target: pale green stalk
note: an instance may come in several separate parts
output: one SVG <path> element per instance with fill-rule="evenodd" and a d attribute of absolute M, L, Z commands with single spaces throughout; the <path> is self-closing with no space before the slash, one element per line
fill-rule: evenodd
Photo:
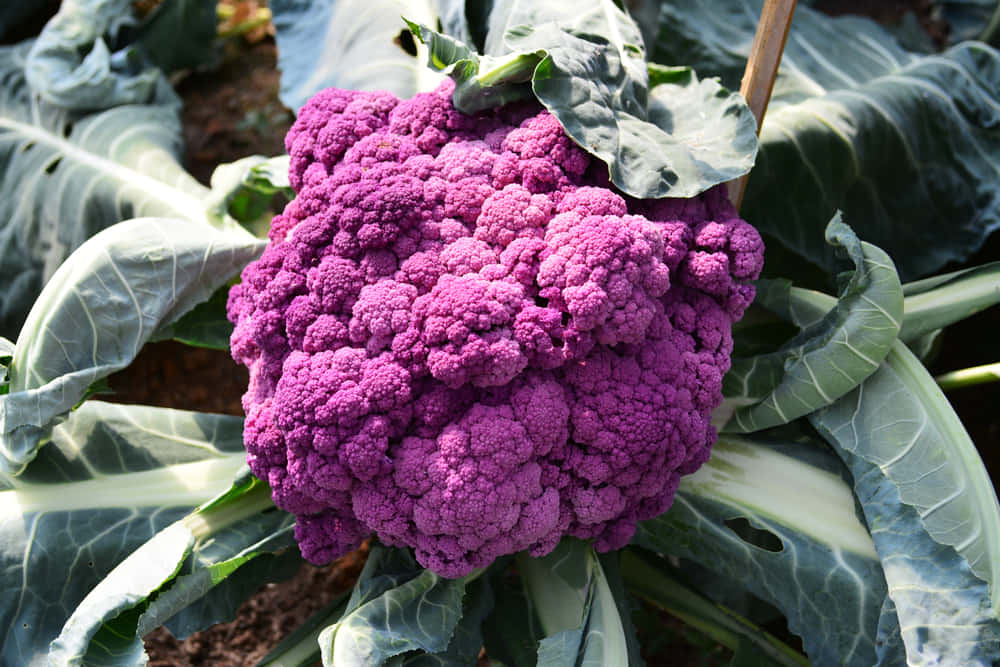
<path fill-rule="evenodd" d="M 953 371 L 936 376 L 935 380 L 943 391 L 1000 381 L 1000 362 L 997 362 Z"/>

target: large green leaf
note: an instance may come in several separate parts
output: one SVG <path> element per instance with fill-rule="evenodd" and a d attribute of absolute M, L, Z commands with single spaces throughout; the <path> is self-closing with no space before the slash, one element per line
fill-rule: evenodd
<path fill-rule="evenodd" d="M 972 573 L 967 562 L 952 547 L 938 543 L 929 536 L 914 508 L 901 502 L 897 487 L 887 480 L 879 466 L 870 463 L 862 457 L 840 450 L 841 455 L 852 471 L 856 490 L 882 563 L 894 611 L 884 623 L 890 626 L 895 623 L 906 651 L 906 665 L 993 665 L 1000 660 L 1000 625 L 991 606 L 987 584 Z M 897 664 L 888 658 L 883 664 Z"/>
<path fill-rule="evenodd" d="M 886 586 L 872 538 L 856 515 L 851 489 L 837 471 L 843 468 L 833 456 L 812 443 L 772 442 L 724 436 L 714 447 L 712 457 L 697 473 L 683 477 L 672 508 L 660 517 L 640 523 L 634 543 L 657 552 L 690 559 L 779 608 L 787 618 L 790 630 L 802 637 L 806 653 L 814 665 L 873 665 L 876 653 L 876 634 Z M 728 520 L 745 519 L 755 529 L 769 532 L 778 542 L 777 551 L 746 541 L 726 524 Z"/>
<path fill-rule="evenodd" d="M 477 662 L 483 646 L 482 624 L 493 608 L 493 595 L 487 578 L 479 577 L 467 585 L 462 608 L 462 614 L 446 650 L 432 654 L 419 652 L 397 655 L 385 664 L 392 667 L 463 667 Z"/>
<path fill-rule="evenodd" d="M 148 218 L 127 221 L 109 228 L 82 245 L 56 272 L 34 305 L 18 339 L 9 373 L 9 393 L 0 397 L 0 470 L 16 475 L 34 456 L 52 423 L 82 400 L 93 383 L 128 365 L 159 328 L 169 324 L 209 296 L 262 250 L 264 243 L 236 226 L 224 231 L 205 224 L 180 220 Z"/>
<path fill-rule="evenodd" d="M 808 667 L 808 662 L 802 654 L 792 649 L 767 632 L 733 611 L 707 598 L 682 580 L 683 574 L 671 565 L 667 557 L 658 556 L 642 549 L 628 548 L 621 553 L 622 568 L 626 586 L 632 593 L 658 607 L 667 611 L 720 644 L 738 653 L 752 653 L 758 661 L 745 664 L 783 665 L 789 667 Z M 732 662 L 736 665 L 745 663 Z"/>
<path fill-rule="evenodd" d="M 162 71 L 151 64 L 142 51 L 127 39 L 139 25 L 130 0 L 76 0 L 62 3 L 59 11 L 46 25 L 32 47 L 25 65 L 25 73 L 33 92 L 49 103 L 70 110 L 87 111 L 107 109 L 120 105 L 157 103 L 179 106 L 180 101 Z M 175 23 L 173 36 L 177 50 L 199 50 L 188 42 L 176 43 L 177 39 L 186 40 L 198 34 L 197 30 L 178 29 Z M 168 7 L 156 13 L 163 22 L 170 12 Z M 169 0 L 165 5 L 178 5 L 180 0 Z"/>
<path fill-rule="evenodd" d="M 833 19 L 801 6 L 797 9 L 761 134 L 761 149 L 740 211 L 757 226 L 812 261 L 830 267 L 833 255 L 820 241 L 819 231 L 839 208 L 861 237 L 885 250 L 895 259 L 902 278 L 909 280 L 972 253 L 1000 223 L 1000 185 L 996 157 L 1000 152 L 1000 54 L 979 42 L 959 45 L 942 54 L 918 57 L 901 49 L 887 32 L 869 20 L 853 17 Z M 659 38 L 652 53 L 653 61 L 691 65 L 704 75 L 721 74 L 724 84 L 736 85 L 743 71 L 762 5 L 761 0 L 722 0 L 710 3 L 672 0 L 662 3 Z"/>
<path fill-rule="evenodd" d="M 536 560 L 521 553 L 518 558 L 519 570 L 546 636 L 538 644 L 538 664 L 556 667 L 579 665 L 630 665 L 630 642 L 624 630 L 632 625 L 623 623 L 618 604 L 602 565 L 591 545 L 573 538 L 566 538 L 549 554 Z"/>
<path fill-rule="evenodd" d="M 691 70 L 658 70 L 657 85 L 651 86 L 639 27 L 611 0 L 535 3 L 513 1 L 494 4 L 482 58 L 469 47 L 424 26 L 414 29 L 430 47 L 430 65 L 448 70 L 456 81 L 455 106 L 469 113 L 533 94 L 559 121 L 569 136 L 587 151 L 608 164 L 612 181 L 625 192 L 639 198 L 691 197 L 719 183 L 733 179 L 751 169 L 756 151 L 756 124 L 744 100 L 712 80 L 699 81 Z"/>
<path fill-rule="evenodd" d="M 798 335 L 777 351 L 744 358 L 734 358 L 732 368 L 725 378 L 724 390 L 728 397 L 757 401 L 737 410 L 725 428 L 738 432 L 751 432 L 790 422 L 832 402 L 847 393 L 875 371 L 895 341 L 903 320 L 903 292 L 892 261 L 880 248 L 860 241 L 838 216 L 827 226 L 826 239 L 845 253 L 855 266 L 847 275 L 837 300 L 827 297 L 819 312 L 827 312 L 819 319 L 813 311 L 816 294 L 788 288 L 786 284 L 772 283 L 758 293 L 758 303 L 784 316 L 803 328 Z"/>
<path fill-rule="evenodd" d="M 904 320 L 900 338 L 909 344 L 926 335 L 962 320 L 1000 302 L 1000 261 L 986 264 L 932 277 L 903 285 L 904 295 Z"/>
<path fill-rule="evenodd" d="M 444 652 L 448 647 L 463 614 L 463 600 L 467 584 L 481 575 L 479 571 L 465 577 L 449 580 L 419 566 L 409 551 L 374 545 L 343 616 L 337 623 L 324 629 L 319 638 L 324 665 L 378 665 L 397 655 L 418 650 L 430 653 Z"/>
<path fill-rule="evenodd" d="M 866 486 L 858 490 L 859 496 L 877 497 L 885 494 L 875 485 L 891 485 L 902 504 L 913 508 L 931 537 L 939 543 L 953 547 L 967 562 L 973 574 L 990 584 L 989 598 L 982 600 L 998 610 L 1000 597 L 1000 507 L 993 486 L 976 449 L 959 419 L 929 373 L 903 343 L 897 342 L 879 370 L 855 390 L 834 404 L 811 415 L 809 420 L 836 447 L 879 469 L 881 480 L 865 473 Z M 925 575 L 932 582 L 933 573 Z"/>
<path fill-rule="evenodd" d="M 329 87 L 360 90 L 387 90 L 401 97 L 409 97 L 417 92 L 434 89 L 442 77 L 426 67 L 424 54 L 413 55 L 405 50 L 401 33 L 407 29 L 400 16 L 432 25 L 436 24 L 437 14 L 431 1 L 376 0 L 272 0 L 269 4 L 272 11 L 279 53 L 279 66 L 282 71 L 280 96 L 283 104 L 296 111 L 319 90 Z"/>
<path fill-rule="evenodd" d="M 141 637 L 178 611 L 190 605 L 231 574 L 259 555 L 287 549 L 291 542 L 292 517 L 275 509 L 270 499 L 270 489 L 244 470 L 228 490 L 156 534 L 116 566 L 77 606 L 50 647 L 49 662 L 58 665 L 118 665 L 125 667 L 136 663 L 144 653 Z M 265 584 L 270 579 L 262 578 L 257 584 Z"/>
<path fill-rule="evenodd" d="M 88 401 L 52 432 L 51 441 L 20 477 L 0 476 L 0 648 L 0 663 L 14 665 L 45 665 L 47 650 L 74 608 L 124 558 L 159 531 L 230 486 L 245 457 L 242 445 L 242 420 L 235 417 Z"/>
<path fill-rule="evenodd" d="M 994 0 L 935 0 L 934 5 L 948 25 L 949 29 L 948 39 L 951 43 L 973 39 L 980 39 L 988 25 L 997 20 L 996 15 L 998 11 L 997 4 Z M 995 33 L 992 38 L 998 39 Z"/>
<path fill-rule="evenodd" d="M 538 644 L 546 636 L 535 610 L 533 600 L 526 589 L 524 580 L 510 571 L 505 562 L 501 561 L 491 566 L 490 571 L 494 602 L 493 609 L 483 625 L 484 645 L 490 657 L 513 667 L 536 665 Z"/>
<path fill-rule="evenodd" d="M 207 220 L 202 200 L 209 192 L 182 169 L 178 161 L 181 145 L 181 133 L 176 109 L 165 105 L 130 105 L 87 116 L 70 113 L 41 101 L 31 94 L 23 75 L 27 48 L 23 46 L 0 48 L 0 184 L 0 326 L 0 335 L 14 338 L 39 290 L 70 252 L 91 236 L 114 223 L 136 216 L 162 216 Z"/>

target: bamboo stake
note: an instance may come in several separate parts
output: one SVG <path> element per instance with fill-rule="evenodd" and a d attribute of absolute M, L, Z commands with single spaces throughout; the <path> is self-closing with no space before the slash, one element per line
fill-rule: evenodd
<path fill-rule="evenodd" d="M 761 15 L 741 85 L 741 93 L 747 100 L 749 106 L 757 122 L 758 134 L 769 102 L 797 0 L 765 0 Z M 742 200 L 749 174 L 728 183 L 730 198 L 738 209 Z"/>

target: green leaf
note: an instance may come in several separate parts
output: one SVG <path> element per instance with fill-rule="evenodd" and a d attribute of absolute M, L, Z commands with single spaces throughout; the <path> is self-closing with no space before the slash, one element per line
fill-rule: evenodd
<path fill-rule="evenodd" d="M 229 288 L 228 284 L 220 288 L 207 300 L 197 305 L 172 324 L 160 329 L 156 340 L 170 338 L 189 345 L 227 351 L 234 326 L 228 319 L 226 310 Z"/>
<path fill-rule="evenodd" d="M 785 665 L 789 667 L 808 667 L 808 662 L 801 654 L 782 643 L 773 636 L 739 615 L 693 590 L 679 579 L 683 575 L 670 566 L 666 559 L 632 547 L 622 552 L 622 564 L 626 585 L 635 595 L 668 612 L 720 644 L 729 648 L 738 656 L 753 657 L 757 662 L 738 663 L 734 658 L 733 664 Z"/>
<path fill-rule="evenodd" d="M 978 42 L 959 45 L 942 54 L 918 57 L 901 49 L 890 35 L 872 21 L 855 17 L 831 18 L 799 4 L 783 54 L 781 68 L 760 134 L 761 148 L 740 213 L 800 255 L 829 268 L 834 258 L 817 233 L 839 208 L 861 237 L 889 252 L 905 281 L 926 274 L 950 261 L 963 259 L 978 248 L 991 231 L 1000 227 L 1000 188 L 995 157 L 1000 151 L 1000 135 L 995 131 L 1000 105 L 1000 54 Z M 710 3 L 678 0 L 661 4 L 659 35 L 651 60 L 692 66 L 703 75 L 722 75 L 723 85 L 738 86 L 761 11 L 762 0 L 722 0 Z"/>
<path fill-rule="evenodd" d="M 271 158 L 255 155 L 216 167 L 211 178 L 212 192 L 206 203 L 209 210 L 219 219 L 230 213 L 236 219 L 242 222 L 250 222 L 261 214 L 261 204 L 269 204 L 273 195 L 280 193 L 291 199 L 295 195 L 290 185 L 288 173 L 290 157 L 286 155 Z"/>
<path fill-rule="evenodd" d="M 279 549 L 286 547 L 289 540 L 280 538 L 288 533 L 292 522 L 287 514 L 276 511 L 270 499 L 270 488 L 246 473 L 237 478 L 229 490 L 156 534 L 116 566 L 77 606 L 50 647 L 49 664 L 72 665 L 134 665 L 129 656 L 142 655 L 142 635 L 158 626 L 161 621 L 200 597 L 247 561 L 264 552 L 274 552 L 276 534 Z M 181 575 L 186 562 L 192 557 L 194 574 Z"/>
<path fill-rule="evenodd" d="M 87 116 L 70 113 L 35 99 L 23 76 L 27 44 L 15 47 L 0 47 L 0 163 L 4 177 L 0 184 L 0 284 L 6 286 L 0 295 L 0 334 L 14 339 L 40 289 L 72 250 L 101 230 L 124 219 L 141 216 L 163 216 L 205 221 L 206 215 L 202 199 L 209 193 L 180 167 L 181 133 L 176 108 L 165 105 L 130 105 Z"/>
<path fill-rule="evenodd" d="M 856 515 L 853 494 L 841 475 L 841 462 L 811 442 L 772 441 L 724 436 L 714 446 L 711 459 L 695 474 L 682 477 L 672 508 L 659 517 L 640 523 L 633 543 L 657 552 L 690 559 L 778 608 L 786 616 L 790 630 L 801 637 L 809 660 L 816 665 L 872 665 L 875 661 L 877 624 L 887 589 L 872 539 Z M 726 524 L 734 519 L 745 519 L 753 528 L 769 533 L 778 550 L 746 540 Z"/>
<path fill-rule="evenodd" d="M 200 0 L 166 0 L 157 4 L 143 19 L 136 32 L 136 43 L 150 60 L 162 70 L 168 72 L 211 64 L 220 59 L 221 53 L 216 39 L 217 25 L 216 7 L 213 3 Z"/>
<path fill-rule="evenodd" d="M 402 98 L 410 97 L 417 92 L 434 89 L 443 77 L 425 67 L 426 56 L 419 51 L 416 56 L 406 52 L 401 34 L 407 30 L 401 15 L 425 24 L 436 24 L 437 14 L 428 0 L 342 0 L 334 3 L 324 0 L 270 0 L 279 54 L 278 65 L 282 72 L 280 98 L 290 109 L 297 110 L 318 91 L 328 87 L 358 90 L 387 90 Z"/>
<path fill-rule="evenodd" d="M 490 657 L 512 667 L 536 665 L 538 644 L 545 636 L 532 601 L 525 588 L 523 579 L 509 570 L 505 561 L 499 561 L 490 568 L 490 580 L 495 600 L 493 608 L 484 625 L 484 645 Z"/>
<path fill-rule="evenodd" d="M 202 223 L 153 218 L 131 220 L 111 227 L 86 242 L 58 269 L 35 304 L 21 332 L 9 371 L 9 393 L 0 397 L 0 469 L 15 475 L 34 457 L 53 421 L 73 408 L 95 382 L 128 365 L 146 341 L 209 296 L 262 250 L 264 243 L 236 227 L 226 233 Z"/>
<path fill-rule="evenodd" d="M 907 664 L 991 665 L 1000 660 L 1000 625 L 990 604 L 987 584 L 972 573 L 967 562 L 952 547 L 940 544 L 929 536 L 914 508 L 901 502 L 897 487 L 886 479 L 881 468 L 840 448 L 841 455 L 851 469 L 857 494 L 882 561 L 890 598 L 894 601 L 894 621 L 906 650 Z M 891 615 L 884 623 L 894 623 Z"/>
<path fill-rule="evenodd" d="M 480 572 L 456 579 L 445 579 L 419 566 L 408 551 L 374 545 L 342 618 L 335 624 L 324 629 L 319 638 L 324 665 L 375 665 L 408 651 L 419 650 L 429 653 L 439 653 L 447 649 L 462 616 L 463 600 L 467 584 L 479 576 Z"/>
<path fill-rule="evenodd" d="M 480 577 L 469 583 L 466 589 L 461 618 L 455 628 L 454 635 L 445 651 L 432 654 L 424 653 L 414 653 L 399 655 L 390 660 L 387 664 L 411 667 L 463 667 L 476 663 L 483 646 L 482 624 L 493 608 L 493 597 L 487 577 Z"/>
<path fill-rule="evenodd" d="M 496 57 L 490 56 L 480 56 L 468 45 L 456 39 L 414 22 L 406 20 L 410 30 L 428 49 L 428 64 L 432 69 L 447 72 L 456 80 L 452 100 L 457 108 L 467 113 L 474 113 L 533 97 L 529 84 L 545 52 L 511 53 Z"/>
<path fill-rule="evenodd" d="M 212 189 L 205 205 L 215 220 L 223 220 L 229 217 L 237 221 L 253 234 L 262 238 L 267 236 L 272 218 L 296 195 L 289 184 L 289 155 L 270 158 L 252 156 L 218 166 L 213 173 L 211 181 Z"/>
<path fill-rule="evenodd" d="M 997 610 L 1000 597 L 997 584 L 1000 571 L 1000 507 L 993 486 L 973 443 L 945 397 L 925 368 L 901 342 L 897 342 L 879 370 L 859 387 L 836 403 L 810 416 L 810 421 L 835 447 L 879 468 L 883 479 L 874 481 L 871 475 L 864 476 L 868 486 L 858 490 L 859 496 L 879 496 L 874 484 L 888 484 L 894 488 L 902 504 L 915 510 L 928 534 L 937 542 L 953 547 L 968 563 L 973 574 L 990 584 L 989 598 L 982 601 Z"/>
<path fill-rule="evenodd" d="M 585 150 L 608 164 L 611 180 L 626 193 L 640 198 L 689 197 L 746 173 L 753 164 L 756 148 L 756 123 L 744 100 L 712 80 L 699 81 L 693 72 L 666 78 L 656 69 L 659 85 L 651 88 L 642 39 L 638 26 L 610 0 L 589 0 L 585 2 L 505 3 L 494 6 L 486 39 L 486 54 L 480 57 L 470 47 L 421 25 L 412 28 L 430 47 L 430 66 L 447 70 L 456 81 L 454 103 L 467 114 L 530 96 L 526 84 L 530 80 L 532 94 L 558 119 L 568 135 Z"/>
<path fill-rule="evenodd" d="M 40 663 L 74 607 L 124 558 L 152 536 L 231 485 L 235 473 L 244 465 L 241 418 L 88 401 L 52 431 L 51 441 L 18 479 L 0 474 L 0 664 L 25 665 Z"/>
<path fill-rule="evenodd" d="M 619 607 L 601 563 L 592 547 L 584 541 L 565 537 L 551 554 L 535 559 L 519 553 L 517 560 L 528 593 L 546 635 L 538 645 L 538 665 L 555 666 L 570 665 L 628 665 L 630 653 L 625 627 L 619 614 Z"/>
<path fill-rule="evenodd" d="M 27 59 L 25 72 L 32 90 L 48 103 L 67 109 L 84 111 L 99 110 L 130 104 L 167 104 L 179 107 L 180 101 L 162 71 L 152 65 L 144 53 L 124 37 L 139 25 L 130 0 L 77 0 L 61 4 L 59 12 L 46 25 L 32 47 Z M 185 36 L 190 31 L 174 32 L 175 48 L 183 50 L 186 45 L 176 44 L 177 35 Z"/>
<path fill-rule="evenodd" d="M 167 590 L 163 591 L 152 601 L 139 619 L 136 636 L 140 637 L 166 623 L 175 637 L 182 638 L 216 623 L 230 621 L 235 617 L 238 606 L 266 583 L 291 578 L 303 563 L 293 535 L 294 516 L 273 510 L 265 498 L 258 506 L 267 511 L 240 522 L 234 530 L 213 532 L 212 539 L 198 542 Z M 238 498 L 241 507 L 248 503 L 248 494 Z"/>
<path fill-rule="evenodd" d="M 826 235 L 829 243 L 843 249 L 854 265 L 854 271 L 847 274 L 837 300 L 825 297 L 831 304 L 822 308 L 827 311 L 818 321 L 811 302 L 803 297 L 808 293 L 775 283 L 759 292 L 758 303 L 804 327 L 798 335 L 777 351 L 746 358 L 735 358 L 725 381 L 724 392 L 730 397 L 757 399 L 756 403 L 737 409 L 725 429 L 737 432 L 752 432 L 790 422 L 832 402 L 855 387 L 876 370 L 897 337 L 903 318 L 903 298 L 901 286 L 892 261 L 880 248 L 860 241 L 838 215 L 829 223 Z"/>
<path fill-rule="evenodd" d="M 903 326 L 899 337 L 908 344 L 925 335 L 955 323 L 1000 302 L 1000 262 L 993 262 L 986 264 L 902 285 L 905 297 Z"/>
<path fill-rule="evenodd" d="M 993 0 L 939 0 L 934 4 L 938 6 L 943 19 L 947 22 L 949 29 L 949 42 L 954 43 L 974 39 L 979 39 L 997 11 L 997 3 Z"/>
<path fill-rule="evenodd" d="M 637 635 L 635 626 L 632 621 L 632 615 L 636 605 L 636 600 L 626 592 L 625 583 L 622 572 L 622 551 L 617 550 L 597 555 L 602 567 L 617 608 L 619 618 L 622 624 L 627 647 L 628 665 L 641 665 L 645 664 L 641 654 L 641 649 Z"/>

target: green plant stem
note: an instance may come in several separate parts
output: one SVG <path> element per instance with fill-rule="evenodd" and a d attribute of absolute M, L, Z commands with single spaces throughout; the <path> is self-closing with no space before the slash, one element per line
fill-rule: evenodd
<path fill-rule="evenodd" d="M 943 391 L 1000 381 L 1000 362 L 962 369 L 935 376 L 935 380 Z"/>
<path fill-rule="evenodd" d="M 997 2 L 990 19 L 986 27 L 980 35 L 979 40 L 996 47 L 1000 41 L 1000 2 Z"/>
<path fill-rule="evenodd" d="M 715 603 L 687 587 L 669 574 L 661 563 L 657 563 L 655 557 L 648 553 L 627 547 L 622 553 L 621 560 L 622 574 L 626 588 L 633 594 L 660 608 L 700 631 L 713 640 L 734 651 L 744 642 L 749 641 L 761 655 L 771 658 L 775 664 L 790 667 L 808 667 L 809 662 L 807 658 L 746 619 Z"/>
<path fill-rule="evenodd" d="M 274 507 L 269 486 L 263 483 L 253 483 L 245 493 L 222 498 L 191 514 L 181 520 L 191 532 L 196 540 L 204 539 L 236 523 Z"/>

